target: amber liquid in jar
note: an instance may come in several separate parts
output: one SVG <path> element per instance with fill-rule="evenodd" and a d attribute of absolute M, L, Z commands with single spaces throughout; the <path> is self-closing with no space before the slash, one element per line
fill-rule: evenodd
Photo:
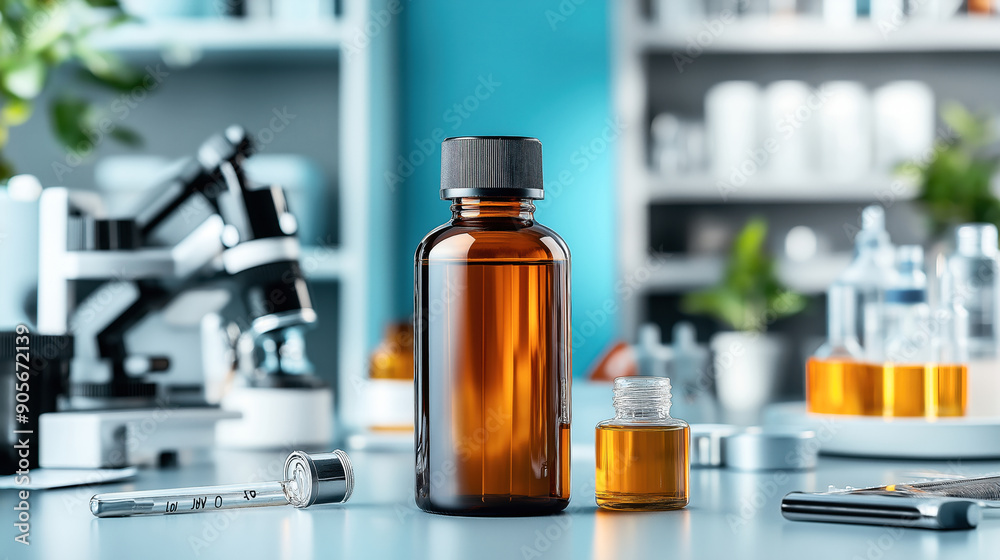
<path fill-rule="evenodd" d="M 917 364 L 869 363 L 834 358 L 822 359 L 813 357 L 806 364 L 806 389 L 807 411 L 817 413 L 897 417 L 945 417 L 964 416 L 966 407 L 967 366 L 958 364 Z"/>
<path fill-rule="evenodd" d="M 599 423 L 596 429 L 596 501 L 599 506 L 607 509 L 638 511 L 671 510 L 685 507 L 689 500 L 689 449 L 690 429 L 687 422 L 669 417 L 670 388 L 668 379 L 651 377 L 616 378 L 615 385 L 616 418 Z"/>
<path fill-rule="evenodd" d="M 453 221 L 430 233 L 417 249 L 415 277 L 416 379 L 417 388 L 416 497 L 417 506 L 429 512 L 469 515 L 517 515 L 554 513 L 566 507 L 570 494 L 569 467 L 570 296 L 568 248 L 558 235 L 533 221 L 533 203 L 523 199 L 462 198 L 453 203 Z"/>

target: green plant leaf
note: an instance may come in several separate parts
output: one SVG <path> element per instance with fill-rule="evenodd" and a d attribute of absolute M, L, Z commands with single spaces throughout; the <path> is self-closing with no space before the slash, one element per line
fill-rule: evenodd
<path fill-rule="evenodd" d="M 142 137 L 134 130 L 119 125 L 114 127 L 109 133 L 110 136 L 117 141 L 129 147 L 137 147 L 143 145 Z"/>
<path fill-rule="evenodd" d="M 44 86 L 47 70 L 46 66 L 40 58 L 26 57 L 20 57 L 12 62 L 0 78 L 3 84 L 4 89 L 21 99 L 33 99 L 39 95 Z"/>
<path fill-rule="evenodd" d="M 70 18 L 65 1 L 57 2 L 47 2 L 33 13 L 22 28 L 23 38 L 23 50 L 28 53 L 37 53 L 48 48 L 69 33 Z"/>
<path fill-rule="evenodd" d="M 30 101 L 14 98 L 8 98 L 0 111 L 0 121 L 2 121 L 3 125 L 12 127 L 21 125 L 29 119 L 32 113 L 33 105 Z"/>
<path fill-rule="evenodd" d="M 109 54 L 96 51 L 85 46 L 79 46 L 74 52 L 75 56 L 80 60 L 90 77 L 98 83 L 122 91 L 129 91 L 137 87 L 141 87 L 143 76 L 126 65 L 117 57 Z"/>
<path fill-rule="evenodd" d="M 5 181 L 17 173 L 12 163 L 0 152 L 0 181 Z"/>
<path fill-rule="evenodd" d="M 138 87 L 143 87 L 143 80 L 144 76 L 129 69 L 125 69 L 120 73 L 116 73 L 101 75 L 96 74 L 86 69 L 81 69 L 78 74 L 82 81 L 93 83 L 103 87 L 122 92 L 129 92 Z"/>
<path fill-rule="evenodd" d="M 83 99 L 69 96 L 64 96 L 57 99 L 52 103 L 51 114 L 54 131 L 58 140 L 63 147 L 72 151 L 88 151 L 92 147 L 91 142 L 87 134 L 88 114 L 91 110 L 90 102 Z"/>
<path fill-rule="evenodd" d="M 112 8 L 121 9 L 118 0 L 86 0 L 87 4 L 92 7 L 99 8 Z"/>
<path fill-rule="evenodd" d="M 765 246 L 768 226 L 765 220 L 757 218 L 749 221 L 733 242 L 721 283 L 709 289 L 689 293 L 683 298 L 681 308 L 685 313 L 707 315 L 741 331 L 766 331 L 768 319 L 793 315 L 805 308 L 807 300 L 804 296 L 787 290 L 777 278 L 773 259 L 766 253 Z"/>
<path fill-rule="evenodd" d="M 988 148 L 995 142 L 994 121 L 990 115 L 972 113 L 958 103 L 948 102 L 943 105 L 941 113 L 943 121 L 955 132 L 955 138 L 947 144 L 939 145 L 931 160 L 921 165 L 915 166 L 919 173 L 921 190 L 917 198 L 927 213 L 934 233 L 940 235 L 954 225 L 967 222 L 982 221 L 996 224 L 1000 223 L 1000 201 L 993 195 L 991 183 L 998 170 L 998 158 L 988 154 Z"/>
<path fill-rule="evenodd" d="M 980 115 L 974 115 L 958 102 L 946 102 L 943 106 L 941 112 L 942 119 L 965 143 L 977 146 L 983 145 L 989 141 L 991 132 L 990 118 Z"/>

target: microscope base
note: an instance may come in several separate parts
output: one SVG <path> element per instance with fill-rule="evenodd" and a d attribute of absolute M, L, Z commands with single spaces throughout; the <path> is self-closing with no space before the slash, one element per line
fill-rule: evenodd
<path fill-rule="evenodd" d="M 281 449 L 300 448 L 304 450 L 326 448 L 332 444 L 334 419 L 333 412 L 333 397 L 331 388 L 268 388 L 238 387 L 231 390 L 220 402 L 222 409 L 242 413 L 240 420 L 225 420 L 216 424 L 216 440 L 219 447 L 234 449 Z"/>
<path fill-rule="evenodd" d="M 211 450 L 214 446 L 213 424 L 239 417 L 235 413 L 212 407 L 162 407 L 155 408 L 57 412 L 42 414 L 39 420 L 40 467 L 49 468 L 116 468 L 134 465 L 156 465 L 163 453 L 182 453 Z"/>

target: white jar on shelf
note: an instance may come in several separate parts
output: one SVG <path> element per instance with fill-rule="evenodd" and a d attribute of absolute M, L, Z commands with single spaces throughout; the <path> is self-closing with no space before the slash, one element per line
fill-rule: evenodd
<path fill-rule="evenodd" d="M 919 161 L 928 156 L 934 142 L 935 110 L 934 94 L 927 84 L 917 81 L 896 81 L 883 85 L 874 91 L 872 98 L 875 126 L 875 148 L 876 166 L 881 170 L 889 170 L 903 161 Z"/>
<path fill-rule="evenodd" d="M 765 88 L 763 98 L 764 137 L 775 140 L 776 149 L 770 156 L 767 169 L 770 175 L 783 179 L 802 179 L 815 169 L 816 149 L 816 111 L 812 107 L 820 107 L 821 99 L 815 95 L 805 82 L 791 80 L 782 80 L 770 84 Z"/>
<path fill-rule="evenodd" d="M 760 90 L 757 84 L 747 81 L 727 81 L 713 86 L 706 95 L 705 104 L 706 132 L 713 174 L 720 178 L 727 178 L 735 172 L 740 172 L 745 176 L 755 175 L 761 166 L 753 160 L 752 155 L 760 139 L 759 129 L 760 109 Z M 740 169 L 745 167 L 749 170 Z"/>
<path fill-rule="evenodd" d="M 820 142 L 819 160 L 821 174 L 828 179 L 836 181 L 848 181 L 862 178 L 871 173 L 873 156 L 872 143 L 873 134 L 869 94 L 860 83 L 849 81 L 832 81 L 822 85 L 823 102 L 819 114 Z"/>

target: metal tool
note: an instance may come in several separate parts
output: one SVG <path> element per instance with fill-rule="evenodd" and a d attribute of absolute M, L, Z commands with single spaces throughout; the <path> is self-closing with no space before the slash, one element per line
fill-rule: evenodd
<path fill-rule="evenodd" d="M 316 504 L 342 503 L 347 501 L 353 492 L 354 480 L 352 464 L 347 454 L 340 449 L 329 453 L 310 454 L 299 451 L 292 452 L 285 461 L 284 480 L 271 482 L 99 494 L 92 497 L 90 503 L 91 512 L 97 517 L 119 517 L 182 514 L 231 509 L 287 505 L 303 508 Z"/>
<path fill-rule="evenodd" d="M 942 529 L 971 529 L 977 526 L 983 514 L 983 507 L 992 510 L 1000 508 L 1000 476 L 987 476 L 862 488 L 849 488 L 822 493 L 791 492 L 782 499 L 782 515 L 789 520 L 868 524 L 917 528 Z"/>
<path fill-rule="evenodd" d="M 939 497 L 933 498 L 918 498 L 871 494 L 832 493 L 834 494 L 792 492 L 783 498 L 781 508 L 783 516 L 788 520 L 860 524 L 932 529 L 971 529 L 977 526 L 981 518 L 981 506 L 974 500 Z"/>

